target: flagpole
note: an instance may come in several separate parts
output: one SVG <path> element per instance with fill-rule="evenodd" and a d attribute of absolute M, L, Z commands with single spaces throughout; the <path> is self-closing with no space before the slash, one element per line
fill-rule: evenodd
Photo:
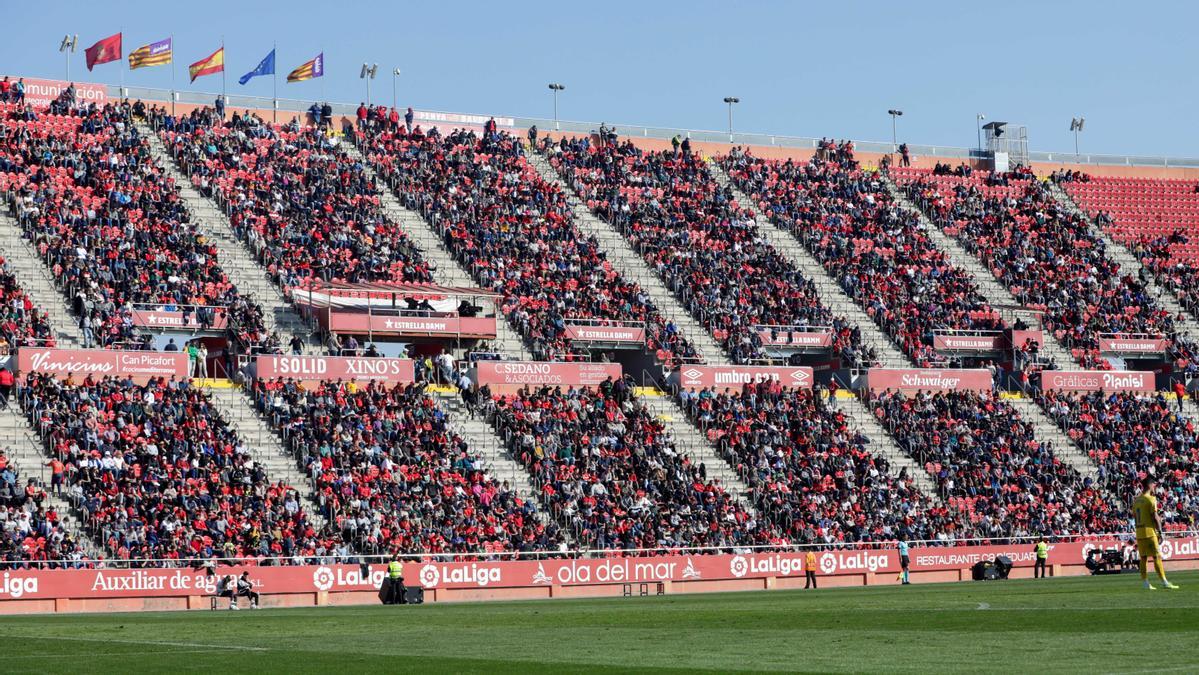
<path fill-rule="evenodd" d="M 228 100 L 226 92 L 226 70 L 225 66 L 227 60 L 224 52 L 225 44 L 223 34 L 222 37 L 221 47 L 222 59 L 222 98 L 224 102 L 224 107 L 228 108 Z M 224 121 L 224 116 L 222 119 L 222 124 Z"/>
<path fill-rule="evenodd" d="M 176 70 L 174 58 L 174 48 L 173 35 L 171 35 L 171 90 L 171 116 L 175 117 L 175 105 L 177 96 L 175 88 L 176 88 L 175 73 Z"/>
<path fill-rule="evenodd" d="M 277 53 L 277 41 L 274 41 L 272 47 L 272 70 L 273 92 L 273 123 L 277 124 L 278 101 L 277 94 Z"/>
<path fill-rule="evenodd" d="M 125 73 L 123 53 L 121 55 L 122 66 L 120 69 L 120 82 L 119 89 L 120 99 L 123 101 L 126 97 L 124 84 L 125 80 L 124 71 Z M 123 52 L 123 26 L 119 31 L 121 46 L 121 52 Z"/>

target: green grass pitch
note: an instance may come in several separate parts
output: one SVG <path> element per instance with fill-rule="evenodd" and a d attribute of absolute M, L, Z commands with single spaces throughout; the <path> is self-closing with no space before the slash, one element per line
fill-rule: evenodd
<path fill-rule="evenodd" d="M 299 672 L 512 672 L 608 670 L 874 672 L 1138 673 L 1199 671 L 1199 572 L 1173 575 L 1181 591 L 1143 591 L 1136 575 L 841 589 L 525 602 L 225 611 L 0 617 L 0 672 L 141 672 L 204 671 Z"/>

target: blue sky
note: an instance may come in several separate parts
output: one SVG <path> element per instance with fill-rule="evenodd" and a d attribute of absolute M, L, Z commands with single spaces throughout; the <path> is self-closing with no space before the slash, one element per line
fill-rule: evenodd
<path fill-rule="evenodd" d="M 81 45 L 71 72 L 84 74 L 82 47 L 122 29 L 127 50 L 174 34 L 179 86 L 186 89 L 186 64 L 209 54 L 225 36 L 229 90 L 270 96 L 269 77 L 239 88 L 235 78 L 254 67 L 277 39 L 280 75 L 323 50 L 327 61 L 325 83 L 279 84 L 280 97 L 334 99 L 355 102 L 366 96 L 357 69 L 364 60 L 381 64 L 374 99 L 391 101 L 391 68 L 400 67 L 400 103 L 426 109 L 551 117 L 550 80 L 567 85 L 559 104 L 562 119 L 723 130 L 727 124 L 723 96 L 739 96 L 735 124 L 740 131 L 889 141 L 888 107 L 901 108 L 900 141 L 972 147 L 975 142 L 975 114 L 1027 125 L 1033 150 L 1071 151 L 1070 116 L 1086 115 L 1081 151 L 1199 157 L 1199 136 L 1195 132 L 1198 2 L 851 2 L 610 2 L 406 3 L 296 0 L 286 3 L 161 1 L 157 2 L 7 2 L 5 37 L 0 42 L 0 72 L 61 78 L 64 62 L 56 47 L 64 32 L 79 33 Z M 124 73 L 128 84 L 169 87 L 170 71 L 164 67 Z M 120 77 L 117 64 L 98 66 L 89 80 L 116 83 Z M 194 90 L 218 91 L 220 79 L 198 80 Z"/>

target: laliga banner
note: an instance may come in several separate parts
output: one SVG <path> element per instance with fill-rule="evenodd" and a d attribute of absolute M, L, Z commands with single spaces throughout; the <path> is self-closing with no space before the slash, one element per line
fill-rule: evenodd
<path fill-rule="evenodd" d="M 703 555 L 673 555 L 514 561 L 404 562 L 404 577 L 408 585 L 418 585 L 426 589 L 522 588 L 557 585 L 577 585 L 802 577 L 806 552 L 762 553 Z M 195 569 L 73 570 L 9 570 L 0 574 L 0 600 L 58 598 L 107 598 L 211 595 L 220 576 L 248 570 L 255 589 L 266 594 L 363 591 L 376 591 L 385 575 L 385 565 L 375 564 L 365 576 L 357 565 L 256 566 L 252 565 L 219 568 L 215 577 Z M 941 547 L 914 547 L 909 551 L 912 572 L 966 570 L 981 560 L 991 560 L 1000 555 L 1010 557 L 1015 567 L 1033 567 L 1035 556 L 1032 544 Z M 819 575 L 872 574 L 898 575 L 900 563 L 894 547 L 883 549 L 851 548 L 816 552 Z M 1122 549 L 1131 543 L 1112 539 L 1050 544 L 1050 564 L 1082 565 L 1091 549 Z M 1164 558 L 1172 560 L 1199 560 L 1199 537 L 1164 540 L 1160 549 Z"/>
<path fill-rule="evenodd" d="M 683 388 L 702 388 L 715 387 L 719 389 L 741 389 L 744 385 L 765 382 L 779 382 L 783 387 L 812 388 L 814 371 L 811 367 L 763 367 L 741 366 L 687 366 L 682 367 L 677 374 L 679 386 Z"/>
<path fill-rule="evenodd" d="M 378 382 L 390 385 L 411 383 L 415 381 L 414 365 L 411 359 L 367 357 L 304 356 L 258 355 L 255 364 L 255 378 L 260 379 L 294 379 L 308 382 L 356 380 L 360 383 Z"/>
<path fill-rule="evenodd" d="M 960 369 L 875 369 L 868 370 L 867 381 L 870 391 L 877 392 L 888 390 L 911 391 L 969 391 L 986 392 L 992 389 L 992 381 L 989 371 L 981 369 L 964 370 Z"/>
<path fill-rule="evenodd" d="M 20 347 L 17 356 L 17 374 L 22 375 L 33 372 L 50 374 L 58 378 L 66 378 L 69 374 L 80 380 L 90 374 L 96 380 L 106 376 L 127 377 L 141 384 L 158 377 L 186 379 L 189 375 L 188 358 L 186 353 L 102 350 L 76 350 Z"/>
<path fill-rule="evenodd" d="M 623 376 L 621 364 L 613 363 L 526 362 L 518 361 L 481 361 L 476 363 L 475 376 L 477 385 L 488 385 L 494 390 L 498 387 L 518 388 L 526 385 L 539 386 L 597 386 L 609 378 L 618 379 Z"/>
<path fill-rule="evenodd" d="M 1083 391 L 1130 392 L 1153 393 L 1156 388 L 1156 377 L 1153 372 L 1143 371 L 1042 371 L 1042 389 L 1049 391 Z"/>

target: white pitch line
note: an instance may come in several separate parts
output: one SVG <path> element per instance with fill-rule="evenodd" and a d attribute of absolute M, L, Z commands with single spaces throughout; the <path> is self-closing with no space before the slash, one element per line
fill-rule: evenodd
<path fill-rule="evenodd" d="M 211 650 L 205 649 L 190 650 L 146 651 L 108 652 L 89 655 L 89 658 L 102 657 L 113 657 L 159 655 L 192 654 L 197 653 L 209 654 Z M 79 658 L 79 654 L 24 654 L 20 655 L 6 654 L 0 657 L 0 661 L 7 661 L 21 659 L 59 659 L 70 658 L 75 659 Z"/>
<path fill-rule="evenodd" d="M 68 641 L 94 642 L 175 647 L 211 649 L 221 649 L 241 651 L 270 651 L 270 648 L 222 644 L 208 644 L 202 643 L 138 640 L 99 637 L 93 638 L 72 636 L 68 637 L 60 636 L 42 636 L 11 634 L 0 634 L 7 638 L 34 639 L 53 641 L 59 640 Z"/>

